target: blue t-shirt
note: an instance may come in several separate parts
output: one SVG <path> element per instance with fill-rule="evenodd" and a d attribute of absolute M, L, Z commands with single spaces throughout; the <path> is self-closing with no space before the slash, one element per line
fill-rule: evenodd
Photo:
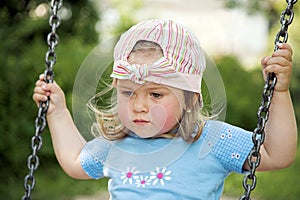
<path fill-rule="evenodd" d="M 112 200 L 145 199 L 164 199 L 168 200 L 175 199 L 191 199 L 214 200 L 220 199 L 222 192 L 225 178 L 232 172 L 243 173 L 243 165 L 247 157 L 253 146 L 252 139 L 252 133 L 220 121 L 207 121 L 204 126 L 201 137 L 194 143 L 187 143 L 181 138 L 168 139 L 164 138 L 150 139 L 143 139 L 133 135 L 127 137 L 117 142 L 110 142 L 101 138 L 97 138 L 87 143 L 81 153 L 81 164 L 83 169 L 91 178 L 98 179 L 104 177 L 109 177 L 108 189 Z"/>

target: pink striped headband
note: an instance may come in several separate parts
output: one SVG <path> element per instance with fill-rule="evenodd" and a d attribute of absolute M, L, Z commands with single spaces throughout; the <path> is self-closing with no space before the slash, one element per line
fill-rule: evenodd
<path fill-rule="evenodd" d="M 201 94 L 201 85 L 202 75 L 206 66 L 205 61 L 205 57 L 200 46 L 198 39 L 186 28 L 170 20 L 148 20 L 139 23 L 130 28 L 127 32 L 123 33 L 115 47 L 114 52 L 114 63 L 113 70 L 111 77 L 119 79 L 128 79 L 141 84 L 147 81 L 149 81 Z M 163 49 L 163 57 L 150 65 L 132 65 L 128 63 L 128 58 L 135 44 L 140 40 L 144 40 L 157 43 Z"/>

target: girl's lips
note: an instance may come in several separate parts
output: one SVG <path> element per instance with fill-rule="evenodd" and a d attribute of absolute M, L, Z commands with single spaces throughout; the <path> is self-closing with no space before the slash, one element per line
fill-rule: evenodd
<path fill-rule="evenodd" d="M 140 119 L 137 119 L 132 121 L 137 125 L 144 125 L 149 123 L 149 121 Z"/>

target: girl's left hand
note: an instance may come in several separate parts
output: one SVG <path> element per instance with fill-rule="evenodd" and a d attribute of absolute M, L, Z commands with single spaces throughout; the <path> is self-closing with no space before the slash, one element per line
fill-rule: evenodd
<path fill-rule="evenodd" d="M 278 45 L 279 49 L 273 53 L 271 57 L 266 57 L 262 59 L 261 64 L 262 64 L 264 77 L 266 78 L 268 73 L 270 73 L 274 72 L 277 78 L 277 82 L 274 91 L 282 92 L 284 91 L 288 91 L 292 72 L 292 57 L 293 51 L 290 45 L 289 45 L 285 43 L 279 43 Z"/>

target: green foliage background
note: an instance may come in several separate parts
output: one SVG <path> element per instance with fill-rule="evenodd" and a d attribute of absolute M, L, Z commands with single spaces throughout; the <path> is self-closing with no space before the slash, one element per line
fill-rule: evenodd
<path fill-rule="evenodd" d="M 45 38 L 50 30 L 47 17 L 37 18 L 31 18 L 28 14 L 40 4 L 48 1 L 36 1 L 0 0 L 0 64 L 0 170 L 0 199 L 20 199 L 24 192 L 23 184 L 25 176 L 28 172 L 27 165 L 27 158 L 31 151 L 30 141 L 35 129 L 34 125 L 37 109 L 32 100 L 32 95 L 35 81 L 45 68 L 44 59 L 47 48 Z M 99 35 L 95 30 L 95 25 L 99 20 L 100 11 L 95 8 L 91 1 L 85 0 L 69 0 L 64 2 L 64 7 L 73 13 L 70 19 L 64 21 L 57 31 L 61 39 L 57 48 L 58 61 L 55 66 L 56 80 L 65 91 L 69 108 L 71 108 L 71 98 L 74 80 L 78 69 L 84 59 L 98 42 Z M 222 75 L 226 89 L 227 97 L 227 122 L 252 130 L 256 125 L 256 113 L 260 102 L 263 83 L 260 67 L 246 71 L 237 58 L 230 55 L 225 55 L 214 59 Z M 101 190 L 106 190 L 107 179 L 96 181 L 84 181 L 74 180 L 66 176 L 59 166 L 54 155 L 48 130 L 43 132 L 43 146 L 39 154 L 41 163 L 35 174 L 37 182 L 32 195 L 33 199 L 62 199 L 67 200 L 78 194 L 92 194 Z M 300 183 L 299 179 L 300 163 L 299 151 L 297 160 L 290 168 L 278 171 L 263 173 L 258 173 L 258 185 L 254 193 L 255 198 L 263 200 L 276 199 L 296 200 L 300 195 Z M 300 60 L 300 40 L 297 34 L 300 30 L 300 6 L 297 5 L 294 22 L 290 28 L 290 42 L 294 48 L 294 72 L 291 87 L 291 91 L 297 117 L 299 120 L 300 108 L 300 70 L 299 66 Z M 249 7 L 249 11 L 259 10 L 267 15 L 270 20 L 270 52 L 272 52 L 274 36 L 279 29 L 277 19 L 285 5 L 285 0 L 282 4 L 266 1 L 254 1 Z M 242 192 L 242 175 L 231 175 L 226 182 L 225 194 L 238 197 Z M 121 32 L 136 22 L 124 12 L 124 8 L 120 5 L 121 20 L 116 29 L 116 33 Z M 239 6 L 236 1 L 228 0 L 229 7 Z M 130 1 L 136 10 L 139 6 L 141 1 Z M 266 7 L 260 5 L 261 2 L 268 2 L 270 6 Z M 116 5 L 121 2 L 116 0 Z"/>

